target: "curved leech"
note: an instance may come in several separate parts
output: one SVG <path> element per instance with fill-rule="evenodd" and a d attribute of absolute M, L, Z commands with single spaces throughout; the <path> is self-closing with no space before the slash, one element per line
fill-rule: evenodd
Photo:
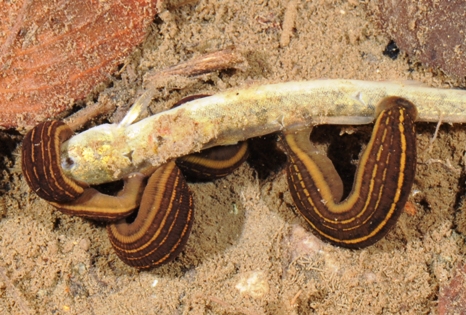
<path fill-rule="evenodd" d="M 414 180 L 416 161 L 416 142 L 414 124 L 417 113 L 415 106 L 407 100 L 397 97 L 388 97 L 379 104 L 377 110 L 378 114 L 370 141 L 360 159 L 352 190 L 348 197 L 340 202 L 343 190 L 343 184 L 330 159 L 316 151 L 309 139 L 310 130 L 285 133 L 284 147 L 289 159 L 287 170 L 287 176 L 291 194 L 296 206 L 319 237 L 333 244 L 349 248 L 362 248 L 375 243 L 388 233 L 395 224 L 401 213 L 409 195 Z"/>
<path fill-rule="evenodd" d="M 214 180 L 228 175 L 241 165 L 248 158 L 248 142 L 244 141 L 235 145 L 216 147 L 178 158 L 176 162 L 170 162 L 157 169 L 150 177 L 143 195 L 137 215 L 133 221 L 124 219 L 107 227 L 109 238 L 117 256 L 127 264 L 140 269 L 148 269 L 168 262 L 174 259 L 184 247 L 187 241 L 192 225 L 194 208 L 192 198 L 183 174 L 198 180 Z M 207 96 L 208 95 L 195 95 L 184 98 L 172 107 L 175 107 L 189 101 Z"/>
<path fill-rule="evenodd" d="M 118 257 L 128 265 L 141 269 L 146 269 L 158 266 L 172 260 L 180 253 L 187 241 L 192 226 L 194 209 L 192 197 L 183 175 L 173 161 L 159 167 L 150 177 L 142 197 L 140 206 L 134 219 L 127 218 L 107 226 L 108 234 L 112 245 Z"/>
<path fill-rule="evenodd" d="M 39 196 L 64 213 L 97 220 L 108 221 L 115 221 L 128 216 L 138 207 L 144 187 L 144 180 L 145 176 L 139 173 L 133 173 L 126 178 L 123 190 L 116 196 L 107 195 L 99 192 L 86 184 L 77 182 L 67 177 L 62 170 L 60 158 L 60 146 L 62 142 L 67 140 L 73 133 L 67 125 L 58 121 L 47 121 L 38 125 L 26 134 L 22 146 L 22 171 L 26 181 L 31 189 Z"/>
<path fill-rule="evenodd" d="M 86 188 L 82 194 L 76 199 L 66 203 L 48 202 L 62 212 L 69 215 L 73 215 L 95 220 L 112 222 L 126 217 L 133 213 L 135 209 L 139 206 L 144 189 L 145 180 L 146 176 L 140 173 L 133 173 L 124 179 L 124 187 L 116 196 L 104 194 L 93 188 Z"/>
<path fill-rule="evenodd" d="M 108 233 L 117 254 L 125 263 L 138 268 L 149 268 L 172 260 L 183 248 L 187 240 L 192 225 L 193 213 L 193 203 L 191 194 L 181 172 L 174 162 L 170 162 L 155 170 L 144 187 L 145 174 L 133 173 L 125 181 L 124 188 L 115 196 L 106 195 L 66 177 L 59 164 L 59 150 L 61 142 L 72 134 L 71 130 L 63 123 L 56 121 L 40 123 L 26 135 L 23 145 L 22 168 L 27 184 L 42 197 L 62 212 L 92 219 L 110 221 L 123 220 L 108 227 Z M 133 223 L 128 224 L 125 219 L 140 206 Z"/>

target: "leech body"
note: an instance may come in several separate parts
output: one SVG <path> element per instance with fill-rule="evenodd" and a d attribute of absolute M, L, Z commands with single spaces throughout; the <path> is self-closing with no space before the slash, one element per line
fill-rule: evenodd
<path fill-rule="evenodd" d="M 33 128 L 23 139 L 22 166 L 22 170 L 26 180 L 33 191 L 40 197 L 48 201 L 53 201 L 63 203 L 72 201 L 79 197 L 84 191 L 85 184 L 80 184 L 66 176 L 63 172 L 61 167 L 60 152 L 60 147 L 63 142 L 71 137 L 73 133 L 67 125 L 58 121 L 51 121 L 42 123 Z"/>
<path fill-rule="evenodd" d="M 158 168 L 150 178 L 145 189 L 137 215 L 133 222 L 129 223 L 124 219 L 107 227 L 110 240 L 118 256 L 129 265 L 141 269 L 145 269 L 157 266 L 170 261 L 182 250 L 189 236 L 193 220 L 193 201 L 186 182 L 177 166 L 173 161 Z"/>
<path fill-rule="evenodd" d="M 60 164 L 60 146 L 63 141 L 70 137 L 72 133 L 68 126 L 59 121 L 47 121 L 36 126 L 24 138 L 22 152 L 22 170 L 26 181 L 34 192 L 64 213 L 101 221 L 120 221 L 108 226 L 108 233 L 112 244 L 118 256 L 128 265 L 142 269 L 151 268 L 170 261 L 181 251 L 186 243 L 193 222 L 193 199 L 183 175 L 173 160 L 154 170 L 148 168 L 146 175 L 140 173 L 131 174 L 125 178 L 124 188 L 115 196 L 102 194 L 95 189 L 66 177 Z M 200 162 L 190 161 L 190 167 L 197 167 L 201 164 L 200 172 L 207 169 L 211 171 L 205 178 L 223 176 L 226 171 L 232 171 L 247 158 L 247 142 L 229 148 L 226 152 L 219 148 L 212 148 Z M 127 222 L 128 217 L 137 210 L 133 223 Z M 147 175 L 151 175 L 146 186 L 144 180 Z"/>
<path fill-rule="evenodd" d="M 64 212 L 91 218 L 113 221 L 126 216 L 139 206 L 134 223 L 125 219 L 108 227 L 109 238 L 119 257 L 129 265 L 139 268 L 149 268 L 170 261 L 182 250 L 191 229 L 193 212 L 192 198 L 180 170 L 171 159 L 220 145 L 233 145 L 242 140 L 283 130 L 287 133 L 285 147 L 289 156 L 288 179 L 291 193 L 298 208 L 318 235 L 335 244 L 350 248 L 361 248 L 374 243 L 386 234 L 395 223 L 401 212 L 413 182 L 416 157 L 414 122 L 417 112 L 411 102 L 417 105 L 418 113 L 417 120 L 436 121 L 440 115 L 444 122 L 466 122 L 466 91 L 444 90 L 392 83 L 339 80 L 321 80 L 310 82 L 293 82 L 225 92 L 209 97 L 194 100 L 179 107 L 131 124 L 137 115 L 132 111 L 121 125 L 100 125 L 61 143 L 73 134 L 64 124 L 55 122 L 44 122 L 28 133 L 23 143 L 22 167 L 25 178 L 32 190 Z M 313 152 L 306 129 L 316 124 L 361 124 L 373 121 L 377 117 L 371 140 L 361 159 L 350 196 L 340 203 L 342 183 L 328 159 Z M 202 159 L 181 158 L 194 166 L 200 166 L 200 172 L 209 168 L 208 175 L 222 174 L 222 168 L 236 167 L 247 157 L 247 144 L 238 144 L 233 152 L 217 165 L 207 156 L 198 155 Z M 125 188 L 118 196 L 102 196 L 87 185 L 114 181 L 125 177 Z M 152 173 L 145 188 L 142 179 Z M 147 175 L 135 175 L 136 170 Z M 378 112 L 375 105 L 381 102 Z M 164 164 L 154 172 L 154 167 Z"/>
<path fill-rule="evenodd" d="M 85 189 L 82 195 L 72 201 L 64 203 L 50 201 L 49 203 L 62 212 L 69 215 L 73 215 L 95 220 L 112 222 L 127 217 L 139 206 L 144 188 L 144 182 L 145 176 L 139 173 L 135 173 L 129 175 L 125 180 L 123 190 L 119 192 L 117 196 L 108 195 L 98 192 L 96 189 L 90 188 Z"/>
<path fill-rule="evenodd" d="M 65 213 L 97 220 L 110 221 L 115 221 L 125 217 L 132 213 L 139 205 L 143 189 L 143 181 L 145 176 L 141 174 L 132 174 L 125 179 L 125 186 L 118 196 L 112 196 L 103 194 L 83 183 L 76 182 L 63 173 L 60 163 L 60 144 L 71 136 L 72 132 L 66 124 L 58 121 L 45 121 L 34 128 L 24 137 L 22 148 L 22 172 L 30 188 L 42 198 L 48 201 L 59 210 Z"/>
<path fill-rule="evenodd" d="M 91 184 L 96 184 L 113 181 L 150 166 L 162 165 L 165 161 L 215 146 L 233 144 L 245 139 L 291 128 L 305 128 L 312 125 L 323 124 L 365 124 L 373 121 L 375 117 L 375 105 L 388 96 L 399 96 L 417 105 L 418 113 L 418 121 L 437 121 L 442 114 L 442 122 L 459 123 L 466 122 L 466 91 L 462 90 L 430 88 L 411 83 L 371 82 L 348 80 L 317 80 L 306 82 L 292 82 L 260 86 L 237 90 L 226 91 L 209 97 L 197 99 L 165 112 L 147 118 L 130 126 L 101 125 L 73 137 L 61 146 L 61 160 L 66 174 L 74 179 Z"/>
<path fill-rule="evenodd" d="M 360 248 L 368 246 L 379 240 L 393 227 L 401 213 L 409 195 L 414 179 L 416 163 L 416 146 L 414 124 L 416 117 L 416 109 L 413 104 L 401 98 L 391 97 L 384 100 L 380 105 L 380 112 L 375 123 L 370 142 L 361 157 L 351 193 L 345 200 L 340 202 L 343 190 L 343 185 L 331 161 L 325 156 L 315 151 L 309 139 L 310 131 L 287 132 L 284 143 L 289 160 L 287 175 L 291 194 L 296 205 L 317 235 L 333 244 L 349 248 Z"/>

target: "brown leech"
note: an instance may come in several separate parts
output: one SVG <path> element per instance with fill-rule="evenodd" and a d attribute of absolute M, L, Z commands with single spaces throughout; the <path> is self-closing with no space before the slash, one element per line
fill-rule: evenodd
<path fill-rule="evenodd" d="M 38 125 L 27 134 L 23 142 L 22 161 L 22 170 L 28 185 L 42 198 L 48 201 L 59 210 L 65 213 L 97 220 L 111 221 L 122 220 L 109 226 L 108 231 L 112 244 L 117 254 L 125 263 L 138 268 L 149 268 L 170 261 L 180 252 L 185 244 L 192 225 L 193 211 L 192 197 L 182 174 L 174 162 L 170 162 L 155 170 L 144 187 L 145 174 L 137 173 L 131 174 L 125 181 L 125 186 L 117 196 L 106 195 L 66 177 L 60 166 L 60 144 L 71 136 L 72 132 L 65 124 L 55 121 L 48 121 Z M 134 212 L 139 206 L 139 210 L 131 224 L 125 222 L 125 218 Z"/>
<path fill-rule="evenodd" d="M 333 244 L 349 248 L 363 248 L 376 242 L 389 232 L 399 217 L 407 200 L 414 180 L 416 161 L 416 141 L 414 123 L 417 113 L 415 106 L 407 100 L 397 97 L 389 97 L 381 101 L 377 108 L 378 114 L 370 141 L 361 157 L 354 181 L 352 191 L 346 199 L 340 202 L 343 191 L 343 184 L 330 159 L 316 151 L 309 139 L 310 130 L 286 133 L 284 144 L 289 160 L 287 171 L 288 181 L 292 197 L 297 207 L 318 236 Z"/>
<path fill-rule="evenodd" d="M 107 229 L 111 243 L 120 259 L 129 265 L 141 269 L 145 269 L 157 266 L 170 261 L 178 255 L 186 243 L 192 226 L 194 209 L 192 197 L 182 174 L 174 162 L 169 162 L 156 170 L 149 179 L 141 200 L 141 203 L 136 216 L 132 222 L 127 222 L 131 219 L 125 219 L 107 226 Z"/>
<path fill-rule="evenodd" d="M 335 244 L 350 248 L 361 248 L 374 243 L 382 237 L 392 228 L 400 214 L 407 199 L 414 177 L 416 154 L 414 124 L 417 109 L 409 101 L 396 97 L 383 99 L 378 108 L 378 114 L 371 139 L 361 158 L 352 191 L 344 201 L 338 202 L 342 195 L 342 182 L 329 159 L 315 152 L 309 138 L 310 131 L 290 132 L 286 133 L 284 146 L 289 157 L 288 180 L 292 196 L 298 208 L 319 236 Z M 132 174 L 127 178 L 124 189 L 116 196 L 108 196 L 68 178 L 60 167 L 60 144 L 73 134 L 65 124 L 51 121 L 40 124 L 28 133 L 23 142 L 22 168 L 26 180 L 32 189 L 63 212 L 90 218 L 113 221 L 125 218 L 109 226 L 108 231 L 111 242 L 118 255 L 125 263 L 138 268 L 150 268 L 172 260 L 182 249 L 186 242 L 192 225 L 193 215 L 193 201 L 183 175 L 174 162 L 169 162 L 153 172 L 143 189 L 143 174 Z M 226 168 L 231 171 L 247 157 L 247 145 L 237 144 L 228 158 L 212 159 L 216 153 L 203 154 L 207 167 L 221 171 L 214 174 L 206 172 L 210 178 L 217 176 Z M 193 160 L 190 167 L 199 167 L 202 174 L 203 163 Z M 133 221 L 126 216 L 140 206 Z M 219 167 L 214 159 L 227 161 Z"/>
<path fill-rule="evenodd" d="M 248 157 L 248 141 L 243 141 L 234 145 L 215 147 L 203 150 L 198 153 L 194 153 L 177 159 L 176 162 L 185 175 L 204 181 L 219 179 L 231 173 L 241 165 Z"/>
<path fill-rule="evenodd" d="M 132 174 L 125 179 L 125 185 L 122 191 L 116 196 L 105 195 L 83 183 L 79 183 L 67 177 L 62 170 L 60 158 L 60 146 L 62 142 L 67 140 L 73 133 L 67 125 L 58 121 L 47 121 L 38 125 L 26 134 L 22 146 L 22 171 L 26 181 L 32 190 L 42 198 L 48 201 L 59 210 L 67 214 L 105 221 L 114 221 L 126 217 L 134 211 L 138 206 L 142 195 L 144 176 L 138 173 Z"/>
<path fill-rule="evenodd" d="M 138 173 L 131 174 L 126 178 L 124 188 L 115 196 L 103 194 L 85 184 L 79 183 L 67 177 L 60 166 L 60 145 L 72 135 L 71 129 L 62 122 L 50 121 L 39 124 L 24 137 L 22 157 L 22 170 L 28 185 L 42 198 L 64 213 L 96 220 L 119 221 L 108 226 L 108 233 L 112 244 L 118 256 L 128 265 L 142 269 L 150 268 L 170 261 L 184 248 L 191 229 L 194 211 L 192 197 L 183 175 L 174 162 L 169 162 L 156 169 L 150 176 L 146 186 L 144 186 L 145 175 Z M 190 164 L 195 170 L 190 171 L 198 178 L 213 179 L 227 175 L 240 165 L 247 157 L 247 141 L 237 145 L 211 149 L 186 157 L 186 163 L 180 162 L 186 170 Z M 137 209 L 134 219 L 128 217 Z"/>

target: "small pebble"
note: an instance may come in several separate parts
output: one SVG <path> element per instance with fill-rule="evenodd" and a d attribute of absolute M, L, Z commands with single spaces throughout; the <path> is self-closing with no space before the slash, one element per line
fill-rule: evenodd
<path fill-rule="evenodd" d="M 78 245 L 82 250 L 87 251 L 89 250 L 90 246 L 90 240 L 88 238 L 84 238 L 80 240 Z"/>
<path fill-rule="evenodd" d="M 266 276 L 265 272 L 261 271 L 253 271 L 247 272 L 242 274 L 240 279 L 236 285 L 235 288 L 239 290 L 241 294 L 245 294 L 257 299 L 262 297 L 269 292 L 269 285 Z"/>

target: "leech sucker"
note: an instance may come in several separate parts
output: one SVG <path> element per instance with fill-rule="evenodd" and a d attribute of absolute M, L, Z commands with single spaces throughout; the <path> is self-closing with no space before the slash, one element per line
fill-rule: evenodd
<path fill-rule="evenodd" d="M 108 235 L 118 257 L 128 265 L 141 269 L 148 269 L 168 262 L 175 258 L 184 247 L 186 243 L 192 226 L 194 209 L 192 197 L 186 182 L 181 172 L 173 161 L 158 168 L 150 177 L 142 197 L 140 206 L 134 218 L 128 218 L 107 226 Z"/>
<path fill-rule="evenodd" d="M 131 174 L 124 179 L 125 183 L 123 190 L 116 196 L 103 194 L 85 184 L 76 182 L 64 173 L 61 166 L 60 151 L 60 145 L 72 135 L 71 129 L 64 123 L 57 121 L 47 121 L 38 125 L 26 134 L 22 146 L 22 169 L 24 177 L 30 188 L 39 196 L 64 213 L 102 221 L 115 221 L 125 217 L 132 213 L 139 205 L 144 187 L 144 175 L 137 173 Z"/>
<path fill-rule="evenodd" d="M 377 107 L 378 114 L 370 140 L 360 159 L 351 192 L 346 199 L 340 202 L 343 189 L 343 184 L 332 163 L 326 156 L 317 153 L 309 139 L 310 131 L 286 132 L 284 146 L 288 156 L 287 177 L 292 197 L 298 209 L 310 225 L 316 235 L 333 244 L 348 248 L 362 248 L 375 243 L 390 231 L 399 217 L 407 200 L 414 180 L 416 161 L 416 140 L 414 124 L 417 114 L 416 107 L 410 102 L 400 97 L 387 97 Z"/>

